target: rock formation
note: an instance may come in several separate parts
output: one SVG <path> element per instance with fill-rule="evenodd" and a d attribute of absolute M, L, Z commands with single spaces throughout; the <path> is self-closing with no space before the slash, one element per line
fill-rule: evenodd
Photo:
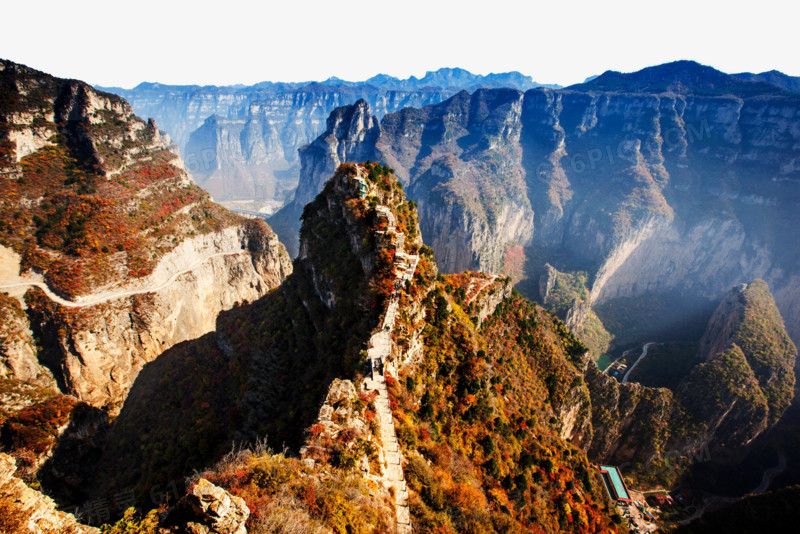
<path fill-rule="evenodd" d="M 20 379 L 57 383 L 63 391 L 116 413 L 141 368 L 172 346 L 213 330 L 218 313 L 242 302 L 255 300 L 279 284 L 291 271 L 291 262 L 273 232 L 263 222 L 243 220 L 213 204 L 205 193 L 192 182 L 170 139 L 154 125 L 138 119 L 123 98 L 97 91 L 83 82 L 55 78 L 12 62 L 0 61 L 3 99 L 0 108 L 0 187 L 3 191 L 0 218 L 0 290 L 9 292 L 0 309 L 4 316 L 0 344 L 4 374 L 10 372 Z"/>
<path fill-rule="evenodd" d="M 594 306 L 616 299 L 669 291 L 709 299 L 719 298 L 730 286 L 760 277 L 768 282 L 793 338 L 800 339 L 799 276 L 796 270 L 800 250 L 784 237 L 791 234 L 799 167 L 796 151 L 800 97 L 769 83 L 744 81 L 690 62 L 678 62 L 627 75 L 608 73 L 585 84 L 561 90 L 536 88 L 523 93 L 509 88 L 458 94 L 443 103 L 389 114 L 382 119 L 377 141 L 357 148 L 358 139 L 345 136 L 327 142 L 347 146 L 353 153 L 368 154 L 393 168 L 419 208 L 423 236 L 435 249 L 438 263 L 445 273 L 471 269 L 500 272 L 508 246 L 526 246 L 528 272 L 538 279 L 547 260 L 562 272 L 585 271 L 590 274 L 589 301 Z M 333 156 L 310 150 L 301 152 L 301 184 L 315 184 L 312 169 L 326 168 Z M 281 239 L 290 243 L 294 237 L 282 226 Z"/>
<path fill-rule="evenodd" d="M 0 453 L 0 529 L 5 534 L 21 534 L 25 533 L 38 534 L 44 532 L 56 532 L 66 534 L 99 534 L 100 530 L 78 523 L 73 515 L 57 510 L 55 502 L 48 497 L 29 487 L 15 476 L 16 464 L 15 459 L 4 453 Z"/>
<path fill-rule="evenodd" d="M 242 498 L 234 496 L 201 477 L 189 493 L 178 502 L 177 507 L 180 513 L 184 514 L 187 520 L 185 528 L 196 534 L 206 533 L 219 534 L 247 534 L 245 524 L 251 512 Z"/>

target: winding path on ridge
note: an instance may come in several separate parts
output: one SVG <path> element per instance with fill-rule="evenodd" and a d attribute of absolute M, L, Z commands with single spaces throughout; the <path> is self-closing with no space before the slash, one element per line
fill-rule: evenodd
<path fill-rule="evenodd" d="M 237 255 L 248 252 L 240 249 L 235 251 L 221 252 L 208 255 L 192 264 L 188 267 L 172 275 L 163 283 L 134 289 L 118 291 L 80 297 L 75 301 L 66 300 L 53 292 L 47 284 L 42 281 L 29 280 L 19 277 L 13 283 L 9 280 L 0 280 L 0 291 L 11 289 L 27 287 L 38 287 L 53 301 L 65 307 L 78 308 L 92 306 L 113 300 L 140 294 L 160 291 L 173 283 L 180 277 L 190 272 L 215 257 Z"/>
<path fill-rule="evenodd" d="M 384 486 L 392 491 L 395 499 L 398 534 L 411 534 L 412 530 L 409 505 L 409 496 L 402 466 L 402 455 L 396 435 L 384 372 L 379 371 L 390 355 L 392 345 L 391 334 L 393 330 L 399 304 L 399 295 L 395 292 L 387 306 L 383 321 L 379 330 L 375 331 L 368 342 L 368 356 L 371 361 L 372 375 L 364 380 L 364 389 L 378 392 L 376 407 L 378 416 L 380 441 L 383 445 L 386 468 L 382 477 Z M 395 255 L 397 271 L 396 278 L 398 287 L 404 282 L 412 279 L 420 256 L 406 254 L 399 250 Z M 392 225 L 388 231 L 396 231 Z"/>
<path fill-rule="evenodd" d="M 627 383 L 629 377 L 632 372 L 636 367 L 646 356 L 650 347 L 656 343 L 654 342 L 650 342 L 644 345 L 643 350 L 641 354 L 634 364 L 628 369 L 623 378 L 621 383 Z"/>

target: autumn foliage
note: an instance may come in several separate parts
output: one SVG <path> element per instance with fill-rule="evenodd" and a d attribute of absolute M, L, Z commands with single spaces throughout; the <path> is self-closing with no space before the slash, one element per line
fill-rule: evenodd
<path fill-rule="evenodd" d="M 389 382 L 397 435 L 407 455 L 406 475 L 411 491 L 411 507 L 415 525 L 427 532 L 614 532 L 601 486 L 583 451 L 559 437 L 557 410 L 570 390 L 582 387 L 580 375 L 572 363 L 570 354 L 581 352 L 580 344 L 553 317 L 518 296 L 504 302 L 477 332 L 459 305 L 472 278 L 464 275 L 443 277 L 425 300 L 428 320 L 425 330 L 425 360 L 419 369 Z"/>

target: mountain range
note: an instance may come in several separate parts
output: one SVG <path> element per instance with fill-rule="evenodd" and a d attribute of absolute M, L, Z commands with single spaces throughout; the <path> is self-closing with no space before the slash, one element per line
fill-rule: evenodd
<path fill-rule="evenodd" d="M 250 206 L 270 212 L 289 198 L 297 183 L 297 149 L 323 132 L 326 117 L 336 108 L 363 98 L 369 102 L 375 113 L 381 115 L 410 106 L 420 106 L 441 101 L 460 91 L 491 87 L 515 87 L 523 90 L 541 85 L 517 72 L 483 75 L 476 75 L 462 69 L 443 68 L 419 78 L 400 79 L 381 74 L 362 82 L 350 82 L 335 78 L 319 82 L 286 83 L 264 82 L 249 86 L 172 86 L 145 82 L 132 89 L 100 88 L 126 98 L 139 116 L 153 117 L 176 141 L 195 180 L 218 201 L 250 201 Z"/>
<path fill-rule="evenodd" d="M 4 532 L 343 532 L 627 532 L 597 465 L 621 464 L 633 489 L 724 486 L 733 472 L 746 482 L 764 473 L 759 493 L 773 481 L 763 463 L 778 454 L 787 481 L 796 470 L 795 380 L 798 282 L 795 211 L 798 201 L 797 129 L 800 96 L 772 83 L 743 80 L 688 61 L 626 74 L 609 72 L 572 88 L 482 88 L 459 91 L 440 102 L 376 116 L 365 99 L 332 110 L 321 135 L 299 150 L 300 180 L 291 202 L 267 223 L 230 213 L 194 183 L 170 137 L 118 96 L 2 60 L 0 76 L 0 528 Z M 453 83 L 471 78 L 463 71 L 445 71 L 409 83 Z M 744 507 L 779 507 L 791 491 L 745 502 Z M 609 367 L 595 363 L 607 351 L 617 359 Z M 381 76 L 373 84 L 397 82 Z"/>
<path fill-rule="evenodd" d="M 682 307 L 708 306 L 735 285 L 761 277 L 770 284 L 793 339 L 800 337 L 798 250 L 795 239 L 795 214 L 800 198 L 797 130 L 800 96 L 769 83 L 745 81 L 692 62 L 677 62 L 625 75 L 610 71 L 586 83 L 561 90 L 537 88 L 524 92 L 511 89 L 491 89 L 460 93 L 439 104 L 387 114 L 379 122 L 365 100 L 333 112 L 323 135 L 300 151 L 301 176 L 294 200 L 269 220 L 293 254 L 296 249 L 297 221 L 304 206 L 339 162 L 368 159 L 384 162 L 394 169 L 419 209 L 422 232 L 436 251 L 438 264 L 446 273 L 472 269 L 512 274 L 530 298 L 547 299 L 542 283 L 552 268 L 563 279 L 580 279 L 561 313 L 575 329 L 594 319 L 591 310 L 611 310 L 618 301 L 667 295 L 682 299 Z"/>

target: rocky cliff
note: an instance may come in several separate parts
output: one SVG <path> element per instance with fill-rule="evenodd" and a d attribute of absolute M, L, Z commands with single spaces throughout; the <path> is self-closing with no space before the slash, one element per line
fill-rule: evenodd
<path fill-rule="evenodd" d="M 418 204 L 423 235 L 434 246 L 441 269 L 450 272 L 471 268 L 500 272 L 513 246 L 525 247 L 527 272 L 538 278 L 547 260 L 562 272 L 587 272 L 590 304 L 597 305 L 616 299 L 671 291 L 716 300 L 732 285 L 761 277 L 769 283 L 792 335 L 800 338 L 797 261 L 800 251 L 784 238 L 792 233 L 793 214 L 799 195 L 797 151 L 800 97 L 769 83 L 744 81 L 690 62 L 679 62 L 627 75 L 608 73 L 584 84 L 563 90 L 535 89 L 525 92 L 498 89 L 459 94 L 442 103 L 384 116 L 377 141 L 356 149 L 390 165 L 403 180 L 410 197 Z M 303 169 L 323 168 L 325 161 L 305 161 Z M 314 183 L 310 173 L 302 173 L 301 183 Z M 337 143 L 358 142 L 342 136 Z M 317 157 L 320 153 L 306 152 L 305 158 Z"/>
<path fill-rule="evenodd" d="M 139 116 L 152 117 L 176 139 L 195 180 L 217 200 L 256 200 L 269 210 L 290 200 L 297 183 L 298 169 L 298 149 L 322 133 L 329 115 L 334 109 L 364 99 L 378 117 L 411 106 L 417 107 L 440 102 L 463 89 L 471 90 L 488 87 L 515 87 L 522 90 L 538 86 L 531 78 L 515 72 L 482 76 L 472 74 L 462 69 L 440 69 L 421 78 L 399 79 L 381 74 L 363 82 L 348 82 L 334 78 L 323 82 L 299 83 L 263 83 L 248 87 L 170 86 L 159 84 L 142 84 L 131 90 L 112 88 L 105 89 L 125 97 Z"/>
<path fill-rule="evenodd" d="M 0 214 L 0 288 L 11 296 L 3 300 L 2 360 L 4 370 L 23 380 L 56 381 L 62 389 L 94 405 L 118 410 L 139 370 L 171 346 L 213 330 L 217 314 L 240 302 L 255 300 L 280 283 L 291 271 L 291 262 L 273 232 L 262 222 L 244 220 L 213 204 L 206 193 L 193 184 L 168 137 L 151 122 L 142 122 L 122 98 L 98 91 L 79 81 L 59 79 L 5 60 L 0 65 L 1 92 L 0 127 L 2 210 Z"/>
<path fill-rule="evenodd" d="M 99 534 L 100 530 L 78 523 L 73 515 L 56 510 L 56 504 L 50 498 L 29 487 L 19 479 L 15 477 L 16 463 L 12 457 L 0 452 L 0 529 L 6 534 L 14 534 L 52 532 L 71 534 Z"/>

